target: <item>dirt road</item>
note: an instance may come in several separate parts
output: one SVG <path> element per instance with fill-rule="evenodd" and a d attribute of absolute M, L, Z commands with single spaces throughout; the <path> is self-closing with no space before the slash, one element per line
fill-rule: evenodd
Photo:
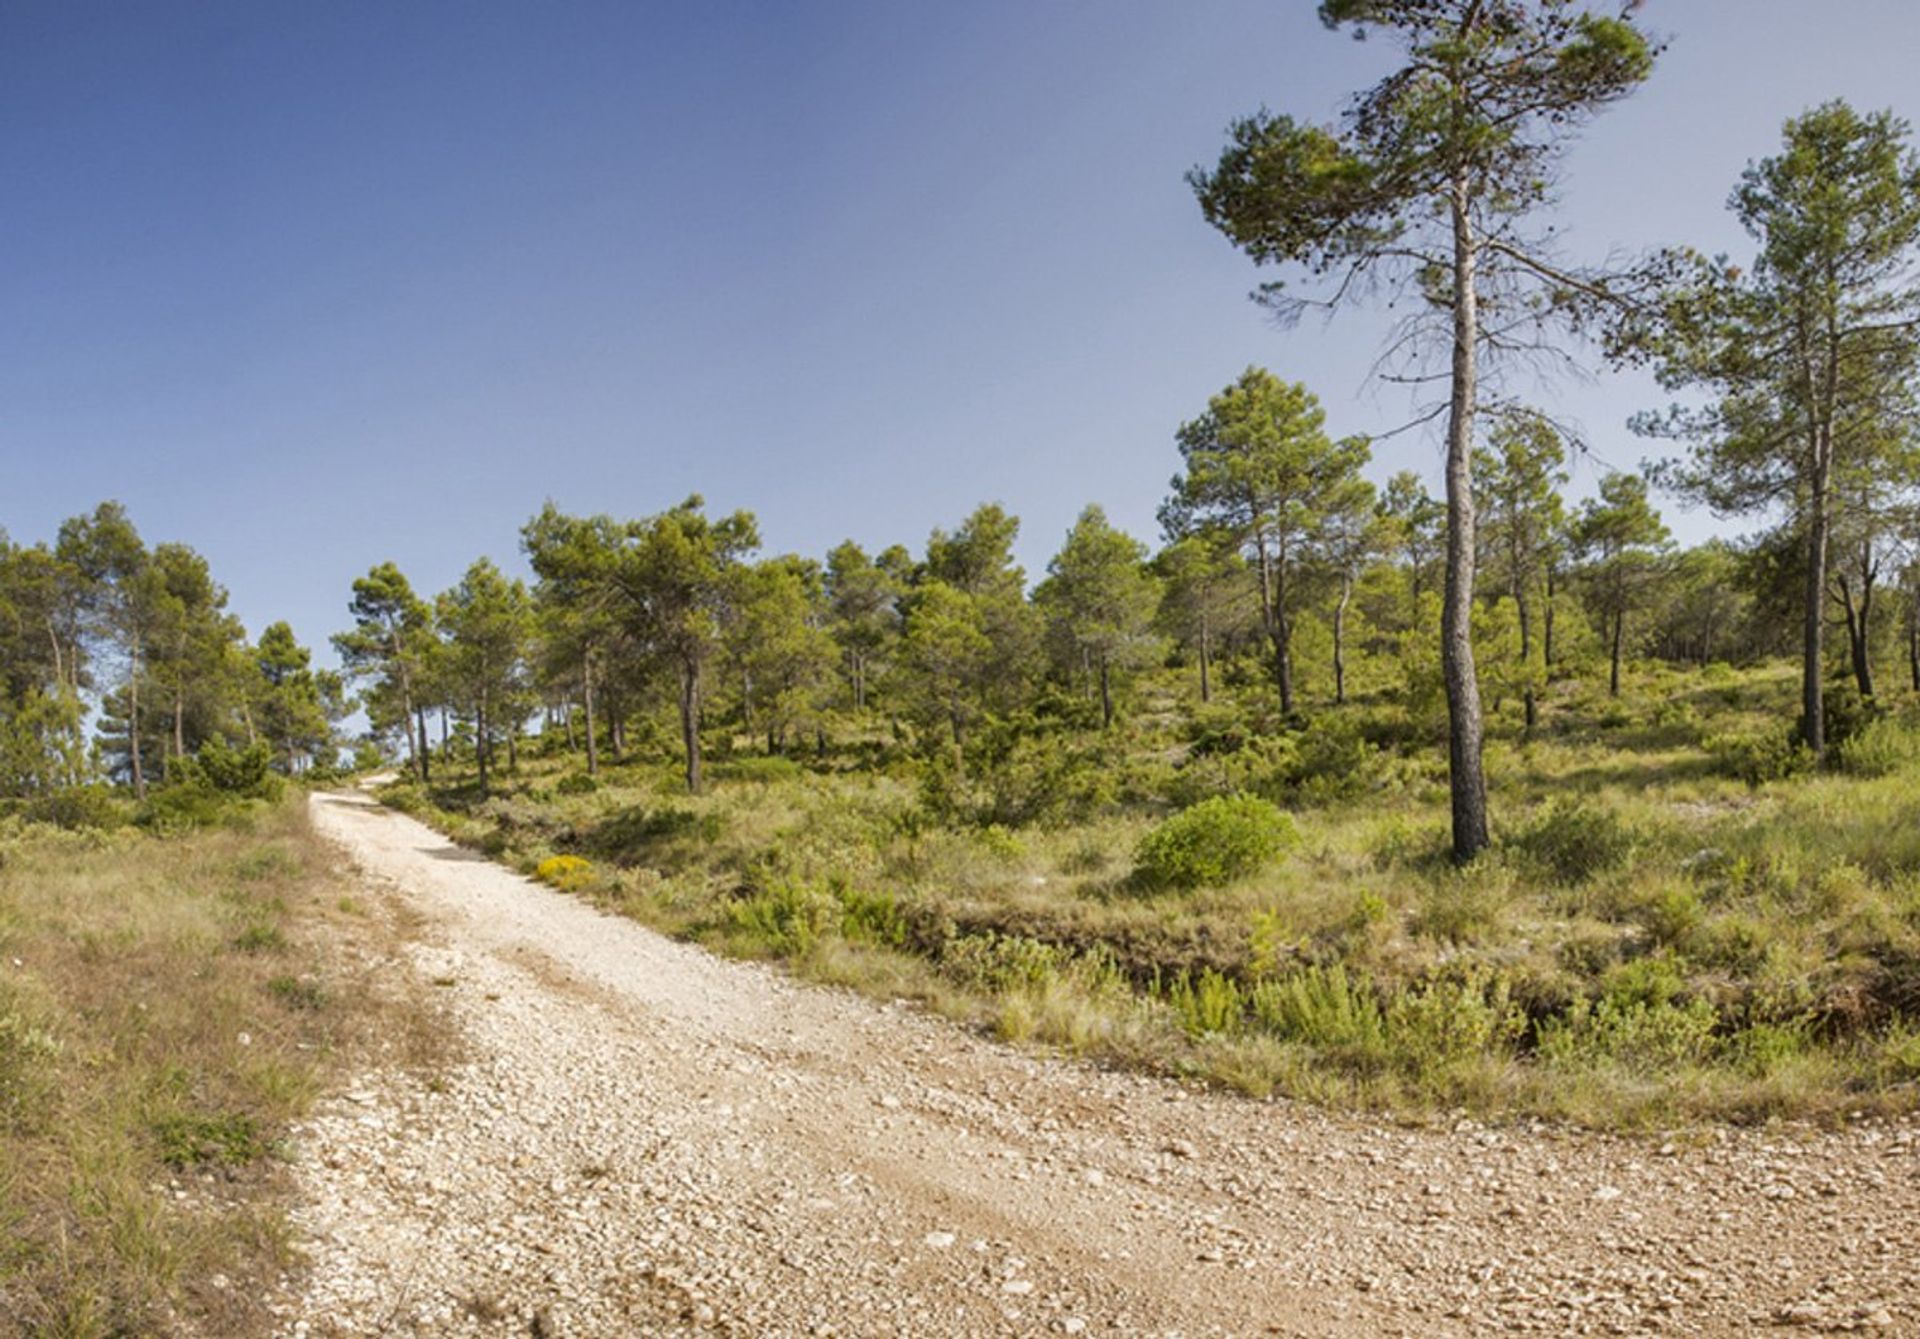
<path fill-rule="evenodd" d="M 1743 1334 L 1774 1326 L 1920 1333 L 1920 1146 L 1911 1123 L 1818 1131 L 1708 1133 L 1663 1145 L 1527 1127 L 1417 1130 L 1015 1053 L 904 1008 L 792 983 L 770 968 L 722 961 L 514 876 L 359 796 L 315 796 L 316 825 L 420 920 L 409 967 L 441 986 L 463 1040 L 463 1060 L 439 1083 L 376 1072 L 325 1104 L 297 1141 L 303 1246 L 315 1264 L 306 1294 L 287 1314 L 286 1334 L 1197 1335 L 1465 1335 L 1495 1332 Z"/>

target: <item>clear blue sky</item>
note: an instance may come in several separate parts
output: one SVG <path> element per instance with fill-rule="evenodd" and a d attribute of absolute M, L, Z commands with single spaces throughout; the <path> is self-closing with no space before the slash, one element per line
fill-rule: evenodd
<path fill-rule="evenodd" d="M 699 490 L 714 508 L 757 511 L 769 549 L 819 554 L 840 538 L 913 545 L 990 498 L 1023 516 L 1022 559 L 1037 573 L 1080 507 L 1093 500 L 1145 538 L 1175 461 L 1172 430 L 1250 362 L 1314 386 L 1339 433 L 1379 431 L 1404 416 L 1403 399 L 1363 388 L 1386 318 L 1366 310 L 1283 334 L 1244 298 L 1260 276 L 1202 221 L 1181 174 L 1216 157 L 1227 121 L 1260 106 L 1326 119 L 1392 55 L 1321 31 L 1308 0 L 810 0 L 806 3 L 156 3 L 0 0 L 0 527 L 29 541 L 107 496 L 124 500 L 149 540 L 182 539 L 204 550 L 252 630 L 283 616 L 316 647 L 343 624 L 350 579 L 390 557 L 431 593 L 485 552 L 518 569 L 517 527 L 549 496 L 567 509 L 646 515 Z M 1742 164 L 1773 149 L 1782 119 L 1833 95 L 1914 116 L 1920 9 L 1909 0 L 1650 0 L 1642 14 L 1673 46 L 1647 89 L 1596 125 L 1570 160 L 1564 220 L 1570 256 L 1671 241 L 1738 249 L 1723 201 Z M 1660 397 L 1644 382 L 1608 377 L 1544 393 L 1616 465 L 1647 454 L 1623 420 Z M 1382 446 L 1376 473 L 1437 465 L 1433 440 L 1408 436 Z"/>

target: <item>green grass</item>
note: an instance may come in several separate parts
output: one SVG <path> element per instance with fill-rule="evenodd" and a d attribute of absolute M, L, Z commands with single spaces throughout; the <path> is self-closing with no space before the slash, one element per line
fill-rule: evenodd
<path fill-rule="evenodd" d="M 730 953 L 782 959 L 800 974 L 912 999 L 1006 1037 L 1267 1091 L 1417 1115 L 1454 1109 L 1561 1117 L 1616 1128 L 1912 1108 L 1920 1062 L 1920 707 L 1892 711 L 1814 772 L 1783 745 L 1798 686 L 1791 666 L 1634 669 L 1628 696 L 1613 701 L 1591 675 L 1549 685 L 1538 731 L 1523 735 L 1516 701 L 1495 708 L 1487 754 L 1496 848 L 1465 870 L 1447 862 L 1445 759 L 1428 722 L 1386 697 L 1318 710 L 1306 732 L 1281 731 L 1252 687 L 1203 709 L 1173 672 L 1148 676 L 1129 725 L 1106 736 L 1032 734 L 961 775 L 872 737 L 821 758 L 730 755 L 719 731 L 709 794 L 681 794 L 672 757 L 628 761 L 585 785 L 577 757 L 534 757 L 487 798 L 467 784 L 392 787 L 388 800 L 526 871 L 562 853 L 592 862 L 578 895 Z"/>

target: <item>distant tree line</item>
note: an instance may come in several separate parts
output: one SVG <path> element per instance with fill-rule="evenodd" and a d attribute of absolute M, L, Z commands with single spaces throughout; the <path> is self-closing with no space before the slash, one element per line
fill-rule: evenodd
<path fill-rule="evenodd" d="M 270 625 L 255 642 L 226 607 L 228 597 L 201 554 L 181 543 L 146 544 L 120 504 L 109 502 L 63 523 L 52 543 L 17 544 L 0 533 L 0 797 L 38 797 L 106 778 L 145 798 L 150 787 L 170 783 L 209 743 L 266 749 L 272 766 L 288 774 L 337 761 L 336 724 L 351 710 L 341 675 L 311 666 L 311 656 L 284 621 Z"/>

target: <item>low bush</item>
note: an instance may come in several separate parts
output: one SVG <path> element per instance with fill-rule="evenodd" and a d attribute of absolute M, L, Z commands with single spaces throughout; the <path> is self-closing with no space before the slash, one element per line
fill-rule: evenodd
<path fill-rule="evenodd" d="M 127 809 L 110 788 L 101 784 L 62 787 L 34 801 L 26 811 L 30 818 L 72 831 L 93 830 L 109 830 L 123 825 L 127 820 Z"/>
<path fill-rule="evenodd" d="M 1705 741 L 1705 748 L 1716 771 L 1755 787 L 1801 775 L 1812 769 L 1813 757 L 1793 733 L 1775 731 L 1751 735 L 1717 735 Z"/>
<path fill-rule="evenodd" d="M 1386 1018 L 1371 988 L 1351 978 L 1343 966 L 1336 964 L 1330 967 L 1311 967 L 1278 980 L 1262 983 L 1253 990 L 1251 1003 L 1254 1018 L 1261 1027 L 1283 1039 L 1333 1051 L 1350 1060 L 1378 1061 L 1387 1051 Z"/>
<path fill-rule="evenodd" d="M 1903 720 L 1893 717 L 1881 717 L 1864 724 L 1840 744 L 1837 756 L 1840 769 L 1853 775 L 1868 778 L 1878 778 L 1895 774 L 1920 760 L 1920 733 Z"/>
<path fill-rule="evenodd" d="M 1223 885 L 1261 870 L 1299 843 L 1298 831 L 1290 815 L 1256 796 L 1237 795 L 1209 798 L 1165 820 L 1147 834 L 1136 850 L 1135 879 L 1146 888 L 1188 889 Z"/>
<path fill-rule="evenodd" d="M 534 874 L 536 879 L 562 891 L 573 892 L 581 890 L 591 881 L 594 871 L 593 863 L 583 858 L 568 854 L 561 854 L 543 860 L 535 867 Z"/>
<path fill-rule="evenodd" d="M 1631 858 L 1640 840 L 1635 830 L 1613 809 L 1557 798 L 1545 806 L 1513 839 L 1513 845 L 1546 875 L 1563 884 L 1573 884 L 1623 867 Z"/>

